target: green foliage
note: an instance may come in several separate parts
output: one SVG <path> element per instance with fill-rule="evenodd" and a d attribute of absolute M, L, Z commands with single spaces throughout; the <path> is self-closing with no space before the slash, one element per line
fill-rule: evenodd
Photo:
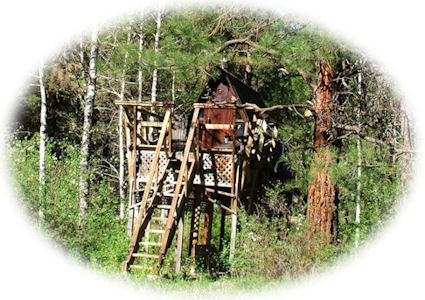
<path fill-rule="evenodd" d="M 46 148 L 46 181 L 44 189 L 45 192 L 41 200 L 39 193 L 38 169 L 39 157 L 38 147 L 39 139 L 38 134 L 31 138 L 21 140 L 13 139 L 10 143 L 9 151 L 11 166 L 14 176 L 20 201 L 38 224 L 45 230 L 48 236 L 59 243 L 76 258 L 90 261 L 93 265 L 117 271 L 127 252 L 128 238 L 126 234 L 125 222 L 117 217 L 118 198 L 115 192 L 104 179 L 99 185 L 92 184 L 89 210 L 86 220 L 87 228 L 82 232 L 79 227 L 79 206 L 77 189 L 79 176 L 79 147 L 72 145 L 65 141 L 53 143 L 47 141 Z M 41 209 L 43 217 L 38 216 Z"/>
<path fill-rule="evenodd" d="M 237 276 L 250 277 L 264 277 L 269 279 L 290 280 L 302 275 L 310 274 L 328 264 L 335 257 L 336 249 L 333 245 L 328 245 L 320 235 L 311 233 L 311 229 L 306 222 L 300 222 L 298 226 L 288 227 L 278 218 L 273 218 L 259 217 L 255 215 L 249 216 L 243 213 L 239 213 L 239 218 L 241 225 L 237 237 L 236 258 L 232 264 L 232 268 Z"/>
<path fill-rule="evenodd" d="M 78 183 L 80 172 L 79 160 L 84 90 L 87 79 L 87 60 L 91 42 L 84 40 L 83 50 L 78 47 L 67 49 L 46 67 L 47 119 L 46 182 L 40 199 L 38 171 L 39 88 L 32 87 L 22 95 L 22 108 L 18 122 L 21 126 L 10 142 L 9 155 L 20 201 L 37 223 L 46 229 L 46 233 L 75 256 L 101 268 L 117 271 L 127 253 L 128 239 L 124 221 L 117 217 L 119 207 L 118 186 L 115 174 L 118 167 L 117 107 L 113 103 L 120 93 L 122 75 L 125 70 L 125 99 L 138 99 L 139 68 L 142 72 L 142 100 L 151 100 L 152 71 L 158 67 L 158 101 L 170 100 L 172 83 L 175 87 L 175 113 L 189 112 L 209 79 L 218 76 L 217 67 L 222 66 L 239 78 L 245 79 L 246 64 L 252 67 L 251 87 L 259 92 L 268 106 L 280 104 L 296 104 L 313 105 L 313 93 L 299 73 L 300 68 L 315 80 L 316 62 L 323 57 L 334 67 L 336 92 L 333 122 L 345 125 L 362 124 L 362 134 L 389 142 L 385 145 L 362 140 L 362 175 L 358 179 L 356 133 L 331 143 L 333 163 L 330 176 L 338 185 L 338 246 L 326 245 L 318 234 L 312 233 L 305 219 L 309 183 L 313 175 L 311 171 L 314 117 L 304 118 L 304 110 L 286 110 L 272 115 L 279 123 L 279 137 L 283 150 L 280 162 L 285 172 L 276 181 L 270 180 L 263 189 L 263 196 L 256 202 L 253 215 L 246 215 L 242 207 L 238 208 L 239 220 L 235 261 L 229 262 L 230 226 L 226 226 L 224 237 L 224 250 L 216 255 L 220 271 L 233 273 L 238 284 L 246 278 L 250 287 L 253 281 L 262 284 L 270 279 L 289 279 L 313 272 L 332 262 L 336 255 L 344 251 L 352 251 L 354 243 L 357 182 L 361 183 L 361 210 L 360 235 L 362 243 L 383 226 L 395 210 L 400 187 L 400 167 L 394 153 L 401 139 L 396 97 L 387 83 L 361 55 L 348 51 L 346 47 L 315 26 L 289 17 L 279 18 L 269 14 L 237 9 L 209 9 L 168 11 L 163 15 L 158 52 L 154 48 L 154 36 L 156 31 L 155 12 L 106 27 L 99 34 L 99 54 L 96 63 L 98 76 L 91 145 L 90 201 L 83 231 L 79 225 Z M 173 286 L 179 283 L 187 288 L 202 289 L 211 284 L 225 285 L 229 277 L 215 278 L 203 269 L 197 283 L 183 281 L 190 277 L 188 245 L 183 243 L 182 273 L 174 274 L 174 251 L 168 251 L 158 286 Z M 213 217 L 213 244 L 219 249 L 220 217 Z M 249 38 L 252 44 L 236 43 L 224 47 L 226 41 Z M 358 72 L 362 73 L 362 96 L 358 95 Z M 139 51 L 139 37 L 144 40 L 143 51 Z M 185 217 L 185 224 L 191 224 L 188 212 Z M 189 236 L 189 226 L 185 226 L 185 239 Z M 215 216 L 220 216 L 220 208 L 215 207 Z M 80 61 L 81 52 L 85 55 L 85 61 Z M 357 108 L 361 108 L 361 116 L 357 116 Z M 226 216 L 226 223 L 230 224 L 230 216 Z M 146 275 L 143 271 L 134 277 Z M 21 132 L 29 132 L 24 138 Z M 41 210 L 44 218 L 38 217 Z"/>

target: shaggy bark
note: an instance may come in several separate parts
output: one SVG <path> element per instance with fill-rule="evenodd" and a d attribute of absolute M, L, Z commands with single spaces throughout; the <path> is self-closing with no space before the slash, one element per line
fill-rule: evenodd
<path fill-rule="evenodd" d="M 330 243 L 334 240 L 336 230 L 335 226 L 336 212 L 336 189 L 335 184 L 329 173 L 332 162 L 331 153 L 331 144 L 328 144 L 328 140 L 332 139 L 332 123 L 333 109 L 332 96 L 334 89 L 333 77 L 334 73 L 330 65 L 324 60 L 320 60 L 317 64 L 317 71 L 318 75 L 316 84 L 307 81 L 314 92 L 315 101 L 314 106 L 315 115 L 314 134 L 314 149 L 312 166 L 311 166 L 313 177 L 308 189 L 307 212 L 307 217 L 309 221 L 313 226 L 314 230 L 323 233 L 328 243 Z"/>

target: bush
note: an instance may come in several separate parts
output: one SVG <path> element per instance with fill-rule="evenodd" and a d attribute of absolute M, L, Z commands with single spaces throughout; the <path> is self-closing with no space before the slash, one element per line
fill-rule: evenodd
<path fill-rule="evenodd" d="M 327 244 L 320 234 L 314 234 L 307 222 L 303 222 L 298 225 L 287 228 L 279 218 L 272 218 L 260 217 L 253 215 L 249 216 L 241 211 L 239 213 L 239 220 L 241 224 L 237 237 L 237 244 L 235 258 L 232 265 L 234 275 L 249 277 L 264 277 L 270 279 L 292 279 L 300 275 L 306 275 L 329 263 L 334 256 L 336 251 L 336 247 Z"/>
<path fill-rule="evenodd" d="M 46 168 L 46 179 L 43 196 L 40 198 L 38 177 L 39 167 L 39 152 L 38 148 L 39 140 L 38 134 L 30 138 L 26 138 L 22 140 L 12 139 L 9 146 L 10 161 L 13 175 L 16 183 L 18 196 L 20 201 L 34 219 L 36 224 L 42 227 L 48 236 L 63 246 L 70 253 L 78 259 L 85 260 L 98 267 L 113 270 L 118 270 L 127 253 L 128 240 L 125 221 L 120 219 L 117 215 L 119 204 L 117 193 L 104 179 L 100 178 L 98 184 L 94 184 L 94 178 L 92 178 L 90 202 L 86 218 L 86 227 L 83 232 L 79 227 L 79 202 L 78 198 L 79 164 L 80 149 L 66 141 L 56 142 L 47 141 L 45 162 Z M 41 210 L 43 217 L 38 216 Z"/>

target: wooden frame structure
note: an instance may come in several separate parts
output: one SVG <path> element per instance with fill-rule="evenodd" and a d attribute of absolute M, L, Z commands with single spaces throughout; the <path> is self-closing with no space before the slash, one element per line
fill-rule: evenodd
<path fill-rule="evenodd" d="M 231 79 L 215 85 L 215 91 L 208 101 L 195 103 L 183 152 L 174 148 L 172 122 L 173 104 L 168 102 L 115 101 L 116 105 L 124 107 L 126 146 L 127 151 L 129 203 L 128 208 L 129 217 L 128 230 L 131 235 L 128 258 L 122 263 L 122 270 L 137 269 L 145 269 L 148 261 L 152 262 L 152 268 L 157 269 L 161 266 L 175 236 L 177 236 L 175 270 L 180 271 L 184 234 L 184 212 L 191 213 L 190 235 L 188 247 L 191 260 L 191 272 L 195 267 L 195 258 L 203 252 L 214 251 L 207 248 L 211 245 L 214 205 L 221 208 L 221 223 L 219 242 L 219 251 L 224 250 L 225 214 L 231 214 L 231 229 L 229 251 L 229 260 L 233 259 L 235 252 L 238 202 L 244 189 L 251 160 L 259 160 L 258 136 L 263 137 L 263 143 L 266 122 L 259 120 L 255 114 L 246 110 L 241 104 L 236 89 L 233 88 Z M 253 172 L 250 182 L 257 182 L 252 176 L 258 176 L 258 172 Z M 203 228 L 200 228 L 202 214 Z M 140 265 L 138 260 L 145 260 Z"/>

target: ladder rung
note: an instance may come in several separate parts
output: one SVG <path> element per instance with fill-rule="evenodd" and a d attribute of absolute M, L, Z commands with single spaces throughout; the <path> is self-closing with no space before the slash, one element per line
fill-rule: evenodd
<path fill-rule="evenodd" d="M 147 270 L 152 268 L 150 267 L 139 265 L 131 265 L 129 267 L 134 269 Z"/>
<path fill-rule="evenodd" d="M 168 220 L 168 218 L 156 217 L 152 217 L 151 220 L 154 221 L 163 221 L 164 222 Z"/>
<path fill-rule="evenodd" d="M 171 205 L 157 205 L 156 207 L 159 209 L 170 209 L 171 207 Z"/>
<path fill-rule="evenodd" d="M 162 234 L 166 231 L 165 230 L 159 229 L 149 229 L 145 230 L 148 231 L 150 233 L 157 233 Z"/>
<path fill-rule="evenodd" d="M 139 244 L 146 246 L 160 246 L 163 244 L 156 242 L 140 242 Z"/>
<path fill-rule="evenodd" d="M 233 124 L 205 124 L 205 128 L 209 130 L 233 130 L 234 128 Z"/>
<path fill-rule="evenodd" d="M 134 253 L 133 252 L 132 257 L 139 258 L 137 257 L 146 258 L 153 258 L 158 259 L 159 257 L 159 255 L 150 254 L 142 253 Z"/>

